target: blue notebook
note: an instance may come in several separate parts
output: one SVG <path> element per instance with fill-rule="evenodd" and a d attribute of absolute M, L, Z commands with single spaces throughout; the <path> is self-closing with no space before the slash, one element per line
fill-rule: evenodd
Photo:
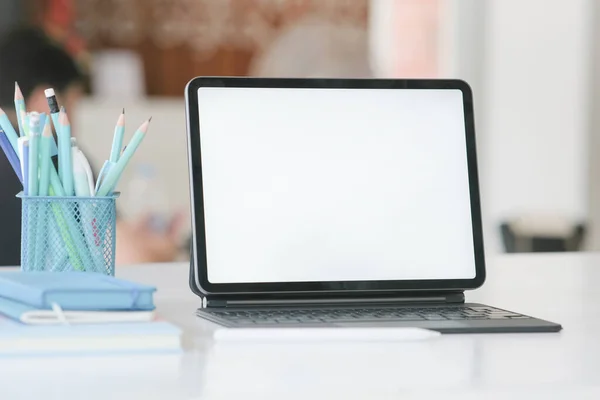
<path fill-rule="evenodd" d="M 37 272 L 3 271 L 0 275 L 0 296 L 9 299 L 26 304 L 39 309 L 52 309 L 52 304 L 56 303 L 64 310 L 154 310 L 153 294 L 157 288 L 151 286 L 143 285 L 95 273 L 75 272 Z"/>

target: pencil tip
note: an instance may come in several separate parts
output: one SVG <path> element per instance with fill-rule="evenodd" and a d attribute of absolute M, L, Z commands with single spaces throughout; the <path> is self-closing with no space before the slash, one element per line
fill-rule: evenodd
<path fill-rule="evenodd" d="M 152 119 L 152 115 L 148 120 L 149 123 Z"/>
<path fill-rule="evenodd" d="M 124 117 L 124 113 L 123 111 L 119 116 L 117 122 L 117 126 L 123 127 L 125 123 Z M 124 111 L 124 109 L 122 110 Z"/>
<path fill-rule="evenodd" d="M 122 110 L 122 114 L 125 114 L 125 110 L 124 107 Z"/>
<path fill-rule="evenodd" d="M 146 133 L 149 126 L 149 125 L 151 118 L 142 123 L 142 125 L 137 129 L 140 131 L 144 133 L 144 134 Z"/>
<path fill-rule="evenodd" d="M 15 81 L 15 91 L 14 96 L 15 100 L 22 100 L 23 98 L 22 92 L 19 86 L 17 81 Z"/>
<path fill-rule="evenodd" d="M 47 118 L 43 129 L 42 136 L 48 137 L 52 137 L 52 130 L 50 122 L 50 118 Z"/>
<path fill-rule="evenodd" d="M 61 111 L 59 117 L 59 124 L 64 125 L 69 125 L 70 123 L 66 112 L 64 108 L 65 107 L 61 107 Z"/>

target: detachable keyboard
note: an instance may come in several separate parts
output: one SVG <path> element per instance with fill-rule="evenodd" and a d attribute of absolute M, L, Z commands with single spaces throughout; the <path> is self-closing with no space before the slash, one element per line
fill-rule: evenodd
<path fill-rule="evenodd" d="M 488 306 L 478 305 L 446 305 L 431 307 L 385 307 L 335 308 L 287 309 L 276 309 L 278 308 L 245 310 L 215 309 L 198 309 L 198 316 L 229 326 L 252 326 L 306 324 L 314 325 L 325 324 L 334 324 L 360 322 L 394 322 L 398 321 L 407 322 L 443 321 L 504 320 L 531 319 L 531 317 L 524 315 Z"/>

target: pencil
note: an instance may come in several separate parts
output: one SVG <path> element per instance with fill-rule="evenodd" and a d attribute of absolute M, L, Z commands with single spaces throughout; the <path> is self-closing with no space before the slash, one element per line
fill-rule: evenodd
<path fill-rule="evenodd" d="M 55 131 L 58 133 L 59 127 L 59 119 L 60 109 L 55 94 L 54 90 L 51 88 L 49 88 L 44 91 L 49 108 Z"/>
<path fill-rule="evenodd" d="M 21 111 L 26 112 L 24 97 L 20 88 L 17 82 L 15 82 L 15 89 L 14 98 L 15 112 L 17 117 L 17 121 L 19 130 L 19 134 L 21 137 L 25 136 L 24 124 Z"/>
<path fill-rule="evenodd" d="M 59 128 L 57 132 L 58 138 L 59 160 L 59 175 L 61 179 L 66 196 L 74 196 L 73 173 L 71 147 L 71 128 L 69 120 L 64 108 L 63 106 L 60 111 L 59 122 Z"/>
<path fill-rule="evenodd" d="M 29 196 L 28 181 L 29 155 L 29 141 L 30 139 L 26 137 L 21 137 L 23 138 L 19 138 L 18 143 L 19 151 L 18 151 L 20 162 L 21 169 L 23 180 L 23 192 L 25 196 Z"/>
<path fill-rule="evenodd" d="M 40 157 L 39 161 L 40 165 L 40 171 L 39 194 L 41 196 L 48 196 L 49 192 L 50 176 L 51 156 L 50 152 L 51 148 L 51 142 L 53 139 L 50 119 L 46 119 L 41 139 L 40 153 Z"/>
<path fill-rule="evenodd" d="M 38 177 L 38 165 L 40 132 L 39 119 L 39 114 L 36 112 L 31 112 L 29 119 L 29 135 L 30 139 L 29 154 L 29 174 L 28 178 L 29 192 L 29 196 L 38 196 L 39 192 Z"/>
<path fill-rule="evenodd" d="M 97 194 L 98 197 L 106 196 L 114 190 L 120 178 L 123 171 L 131 159 L 137 149 L 145 137 L 151 118 L 142 124 L 134 134 L 131 140 L 126 147 L 118 161 L 118 162 L 111 167 L 103 181 Z"/>
<path fill-rule="evenodd" d="M 18 152 L 18 146 L 17 142 L 18 140 L 18 136 L 8 117 L 4 111 L 0 107 L 0 126 L 6 134 L 9 141 L 15 152 Z"/>
<path fill-rule="evenodd" d="M 23 178 L 18 155 L 18 148 L 16 153 L 13 148 L 4 131 L 0 127 L 0 146 L 5 154 L 10 164 L 22 184 L 23 182 Z"/>
<path fill-rule="evenodd" d="M 29 136 L 29 118 L 25 110 L 21 110 L 20 113 L 21 118 L 23 126 L 24 134 L 25 136 Z"/>
<path fill-rule="evenodd" d="M 44 91 L 44 93 L 46 97 L 49 108 L 51 114 L 59 114 L 60 110 L 57 99 L 56 98 L 55 93 L 53 88 L 49 88 Z"/>
<path fill-rule="evenodd" d="M 38 192 L 39 196 L 49 196 L 49 191 L 50 165 L 51 164 L 50 153 L 50 141 L 53 140 L 51 127 L 50 118 L 45 118 L 45 123 L 43 126 L 43 131 L 40 142 L 39 157 L 39 183 Z M 47 239 L 48 227 L 47 221 L 49 220 L 48 209 L 45 207 L 38 209 L 36 234 L 35 255 L 36 263 L 43 263 L 44 257 L 43 252 L 47 245 L 45 244 Z M 40 118 L 40 126 L 42 123 L 42 118 Z M 40 113 L 40 117 L 46 115 Z"/>
<path fill-rule="evenodd" d="M 124 108 L 119 117 L 115 127 L 114 134 L 110 156 L 109 161 L 116 163 L 119 159 L 123 141 L 124 131 L 125 127 L 124 126 L 125 122 L 124 117 Z"/>

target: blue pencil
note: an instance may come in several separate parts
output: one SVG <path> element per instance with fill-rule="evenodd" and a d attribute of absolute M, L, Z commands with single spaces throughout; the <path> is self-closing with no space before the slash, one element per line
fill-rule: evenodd
<path fill-rule="evenodd" d="M 21 137 L 18 141 L 19 155 L 20 161 L 23 180 L 23 192 L 25 196 L 29 196 L 29 187 L 28 183 L 29 175 L 29 142 L 30 138 L 26 137 Z"/>
<path fill-rule="evenodd" d="M 0 146 L 5 154 L 15 173 L 19 179 L 22 184 L 23 182 L 23 177 L 21 172 L 20 163 L 18 156 L 14 150 L 12 145 L 9 140 L 6 134 L 2 128 L 0 128 Z"/>

